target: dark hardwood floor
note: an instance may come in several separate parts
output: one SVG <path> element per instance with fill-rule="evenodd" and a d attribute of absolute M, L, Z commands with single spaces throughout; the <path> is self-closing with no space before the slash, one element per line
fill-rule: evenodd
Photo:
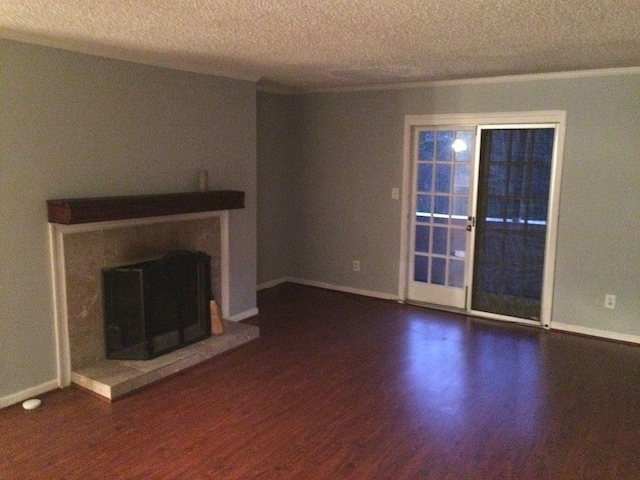
<path fill-rule="evenodd" d="M 71 387 L 42 396 L 42 407 L 26 412 L 19 404 L 0 411 L 0 479 L 254 479 L 640 479 L 640 347 L 476 319 L 416 307 L 289 284 L 258 293 L 262 338 L 109 405 Z"/>

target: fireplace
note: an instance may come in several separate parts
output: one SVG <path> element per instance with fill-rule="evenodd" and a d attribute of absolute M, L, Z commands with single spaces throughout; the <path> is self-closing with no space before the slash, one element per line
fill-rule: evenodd
<path fill-rule="evenodd" d="M 229 318 L 229 211 L 244 208 L 244 192 L 226 191 L 204 192 L 143 196 L 53 200 L 47 200 L 55 319 L 59 386 L 66 386 L 80 381 L 78 372 L 105 361 L 114 362 L 141 362 L 133 360 L 106 360 L 101 281 L 102 269 L 144 262 L 158 258 L 171 251 L 180 250 L 201 251 L 211 256 L 211 280 L 213 295 L 220 306 L 223 318 Z M 204 342 L 196 342 L 190 346 L 145 362 L 150 364 L 197 346 Z M 109 387 L 99 394 L 110 398 L 122 391 Z"/>
<path fill-rule="evenodd" d="M 158 259 L 102 270 L 102 288 L 103 294 L 105 347 L 107 359 L 148 360 L 211 336 L 210 310 L 211 290 L 211 257 L 205 253 L 188 251 L 174 251 Z"/>

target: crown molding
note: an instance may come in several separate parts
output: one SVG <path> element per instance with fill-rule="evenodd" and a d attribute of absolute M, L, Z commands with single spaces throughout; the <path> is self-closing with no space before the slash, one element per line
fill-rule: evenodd
<path fill-rule="evenodd" d="M 83 43 L 74 39 L 52 39 L 43 35 L 37 36 L 5 28 L 0 28 L 0 38 L 8 40 L 81 54 L 161 68 L 219 77 L 256 83 L 260 78 L 260 76 L 229 70 L 221 69 L 195 62 L 191 62 L 168 58 L 163 58 L 151 52 L 124 50 L 118 47 Z"/>
<path fill-rule="evenodd" d="M 361 85 L 355 86 L 311 87 L 284 85 L 257 75 L 223 69 L 198 63 L 160 57 L 151 52 L 126 51 L 113 47 L 87 44 L 69 39 L 65 40 L 63 45 L 60 39 L 51 39 L 43 35 L 37 36 L 6 28 L 0 28 L 0 38 L 41 46 L 101 57 L 175 70 L 252 82 L 257 84 L 257 91 L 283 95 L 300 95 L 320 93 L 347 93 L 367 91 L 378 91 L 491 84 L 586 78 L 631 75 L 640 75 L 640 66 L 572 71 L 512 75 L 444 80 Z"/>
<path fill-rule="evenodd" d="M 257 91 L 262 92 L 283 95 L 300 95 L 310 93 L 306 89 L 296 88 L 289 86 L 285 86 L 277 84 L 273 84 L 270 82 L 266 82 L 264 85 L 258 82 Z"/>
<path fill-rule="evenodd" d="M 303 89 L 302 92 L 284 89 L 275 93 L 302 94 L 327 93 L 345 93 L 367 91 L 402 90 L 409 89 L 476 85 L 539 81 L 617 76 L 634 75 L 640 75 L 640 66 L 604 69 L 528 74 L 460 79 L 383 84 Z"/>

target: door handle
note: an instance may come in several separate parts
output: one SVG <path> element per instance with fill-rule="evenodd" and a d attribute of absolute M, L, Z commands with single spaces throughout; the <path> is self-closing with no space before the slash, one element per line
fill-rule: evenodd
<path fill-rule="evenodd" d="M 467 231 L 472 231 L 472 230 L 476 225 L 476 218 L 472 216 L 468 216 L 468 222 L 466 228 Z"/>

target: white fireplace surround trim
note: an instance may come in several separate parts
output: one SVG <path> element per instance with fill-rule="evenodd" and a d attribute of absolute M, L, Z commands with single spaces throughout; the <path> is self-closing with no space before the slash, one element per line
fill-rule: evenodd
<path fill-rule="evenodd" d="M 52 276 L 54 317 L 56 344 L 58 383 L 59 388 L 69 386 L 71 382 L 71 361 L 68 322 L 65 263 L 65 236 L 69 234 L 164 223 L 220 217 L 220 285 L 221 291 L 220 306 L 223 318 L 229 319 L 229 214 L 227 210 L 162 216 L 66 225 L 65 224 L 49 223 L 48 227 L 49 235 L 49 252 Z"/>

